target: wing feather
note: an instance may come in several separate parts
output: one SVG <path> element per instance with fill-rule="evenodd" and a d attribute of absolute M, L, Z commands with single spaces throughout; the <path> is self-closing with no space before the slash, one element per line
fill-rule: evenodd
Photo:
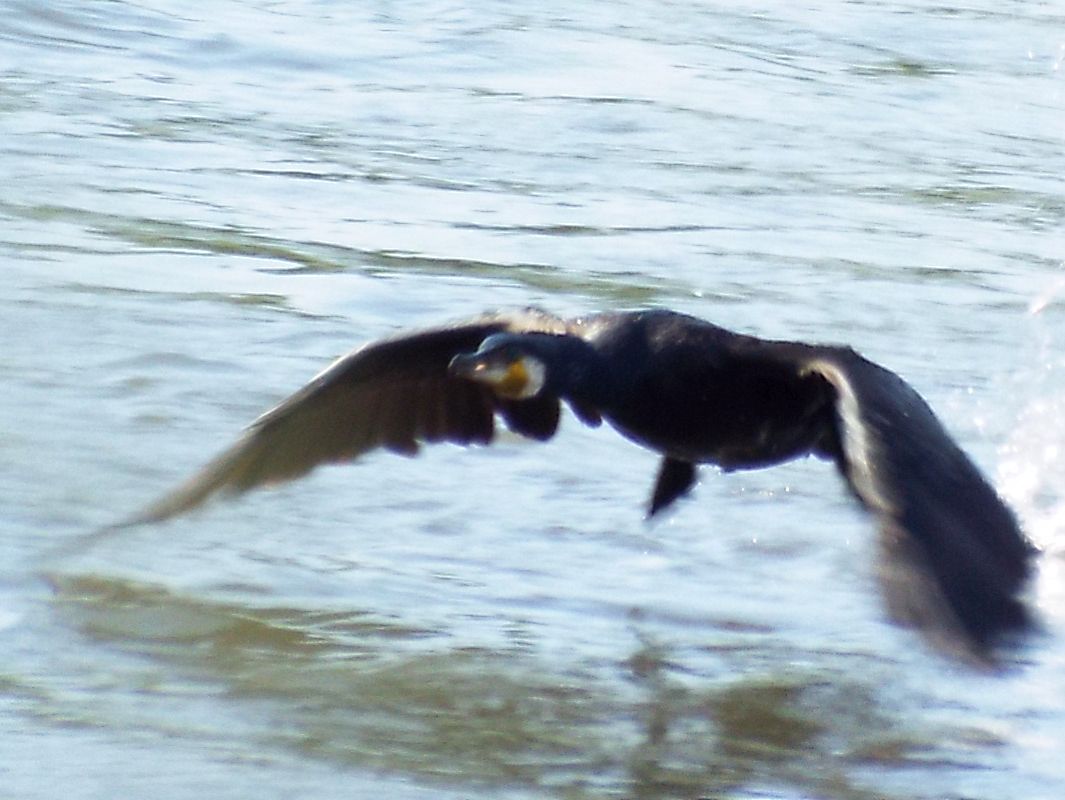
<path fill-rule="evenodd" d="M 947 647 L 985 658 L 1002 639 L 1031 625 L 1029 612 L 1019 596 L 1031 571 L 1033 548 L 1024 537 L 1013 514 L 941 424 L 924 400 L 902 378 L 844 348 L 822 348 L 819 355 L 808 362 L 805 370 L 821 374 L 836 390 L 836 411 L 842 448 L 841 468 L 856 495 L 879 519 L 882 556 L 879 573 L 890 611 L 902 622 L 913 625 Z"/>
<path fill-rule="evenodd" d="M 217 493 L 234 494 L 300 477 L 322 463 L 346 462 L 380 446 L 405 455 L 416 454 L 420 442 L 448 441 L 463 444 L 486 444 L 493 438 L 494 416 L 501 405 L 485 386 L 451 377 L 446 368 L 456 354 L 475 350 L 488 335 L 504 331 L 565 333 L 574 330 L 567 322 L 534 309 L 519 312 L 491 314 L 450 326 L 401 335 L 366 345 L 338 359 L 297 392 L 255 420 L 237 441 L 178 487 L 121 525 L 163 520 L 196 507 Z M 508 403 L 505 417 L 521 433 L 544 439 L 553 433 L 558 414 L 558 398 L 541 398 L 515 411 L 522 404 Z"/>

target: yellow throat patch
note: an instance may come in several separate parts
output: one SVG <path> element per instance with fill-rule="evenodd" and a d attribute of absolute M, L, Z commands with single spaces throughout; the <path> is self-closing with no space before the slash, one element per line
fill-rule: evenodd
<path fill-rule="evenodd" d="M 523 359 L 518 359 L 510 363 L 503 374 L 494 384 L 495 391 L 502 397 L 515 399 L 522 398 L 529 381 L 529 374 Z"/>

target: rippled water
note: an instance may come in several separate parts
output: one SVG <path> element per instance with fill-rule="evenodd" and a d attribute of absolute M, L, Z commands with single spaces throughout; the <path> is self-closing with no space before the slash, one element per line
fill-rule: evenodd
<path fill-rule="evenodd" d="M 1065 784 L 1065 668 L 1062 538 L 1065 527 L 1065 190 L 1065 14 L 1054 3 L 692 3 L 643 0 L 611 4 L 254 2 L 0 2 L 0 370 L 0 498 L 0 795 L 5 797 L 1056 798 Z M 656 459 L 606 430 L 582 430 L 574 419 L 546 446 L 508 439 L 488 450 L 436 447 L 414 461 L 383 454 L 181 520 L 94 541 L 88 535 L 169 487 L 340 352 L 377 335 L 525 303 L 568 314 L 610 307 L 671 306 L 755 334 L 849 343 L 913 381 L 1013 504 L 1044 553 L 1035 600 L 1048 630 L 1006 675 L 985 676 L 947 662 L 886 621 L 871 576 L 872 530 L 825 463 L 799 463 L 760 473 L 704 476 L 695 496 L 661 524 L 641 521 Z"/>

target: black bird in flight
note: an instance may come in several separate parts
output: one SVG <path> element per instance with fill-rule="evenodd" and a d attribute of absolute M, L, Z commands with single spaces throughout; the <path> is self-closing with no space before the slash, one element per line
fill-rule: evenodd
<path fill-rule="evenodd" d="M 583 423 L 596 427 L 604 420 L 628 438 L 663 456 L 649 505 L 650 516 L 659 513 L 692 487 L 698 463 L 711 463 L 725 470 L 760 468 L 810 454 L 833 461 L 856 497 L 878 522 L 880 551 L 877 570 L 892 616 L 955 652 L 980 661 L 993 661 L 996 649 L 1033 625 L 1031 615 L 1020 596 L 1031 573 L 1034 549 L 1021 533 L 1015 517 L 943 427 L 924 400 L 902 378 L 847 348 L 768 340 L 737 334 L 696 318 L 664 310 L 595 314 L 570 321 L 530 309 L 489 314 L 453 325 L 399 335 L 365 345 L 338 359 L 301 389 L 252 423 L 240 439 L 185 482 L 123 525 L 157 521 L 185 512 L 217 493 L 239 493 L 263 485 L 294 479 L 323 463 L 348 461 L 378 447 L 413 456 L 421 443 L 487 444 L 493 437 L 495 416 L 520 435 L 544 441 L 556 432 L 563 400 Z"/>

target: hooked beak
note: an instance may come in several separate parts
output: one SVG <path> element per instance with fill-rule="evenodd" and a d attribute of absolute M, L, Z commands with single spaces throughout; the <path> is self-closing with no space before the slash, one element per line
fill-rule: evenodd
<path fill-rule="evenodd" d="M 487 382 L 486 374 L 488 367 L 484 360 L 476 353 L 454 355 L 448 367 L 448 374 L 455 377 Z"/>
<path fill-rule="evenodd" d="M 477 353 L 456 355 L 449 364 L 448 371 L 450 375 L 484 384 L 490 387 L 499 397 L 511 399 L 525 399 L 538 391 L 542 385 L 542 380 L 532 380 L 524 357 L 502 360 L 493 354 Z"/>

